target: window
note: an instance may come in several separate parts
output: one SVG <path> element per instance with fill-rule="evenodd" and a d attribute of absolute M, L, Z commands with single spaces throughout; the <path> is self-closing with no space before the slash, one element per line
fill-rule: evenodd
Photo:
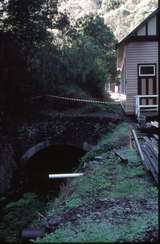
<path fill-rule="evenodd" d="M 147 64 L 149 65 L 139 65 L 139 76 L 155 76 L 155 65 L 151 65 Z"/>

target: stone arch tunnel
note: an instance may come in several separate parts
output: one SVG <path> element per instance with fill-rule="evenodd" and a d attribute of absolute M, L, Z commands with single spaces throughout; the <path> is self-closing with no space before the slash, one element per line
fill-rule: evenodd
<path fill-rule="evenodd" d="M 21 160 L 21 164 L 22 168 L 25 173 L 25 191 L 45 192 L 49 190 L 56 191 L 60 184 L 64 180 L 53 180 L 55 181 L 49 179 L 48 175 L 54 173 L 54 174 L 61 173 L 70 173 L 74 172 L 77 168 L 79 164 L 79 159 L 87 152 L 79 147 L 63 144 L 51 144 L 47 141 L 35 145 L 31 148 L 22 156 Z"/>
<path fill-rule="evenodd" d="M 116 123 L 121 119 L 117 116 L 107 117 L 94 116 L 90 117 L 79 115 L 81 116 L 56 116 L 51 118 L 39 119 L 36 121 L 26 122 L 19 125 L 13 130 L 12 135 L 8 139 L 8 146 L 1 143 L 2 151 L 0 147 L 0 193 L 3 193 L 14 187 L 12 183 L 18 177 L 16 172 L 19 172 L 19 170 L 23 165 L 24 161 L 31 162 L 39 153 L 43 152 L 49 148 L 55 146 L 63 148 L 63 151 L 72 149 L 74 149 L 76 153 L 77 149 L 78 149 L 80 153 L 88 151 L 94 147 L 97 143 L 98 139 L 107 132 L 109 127 L 110 127 L 110 123 Z"/>

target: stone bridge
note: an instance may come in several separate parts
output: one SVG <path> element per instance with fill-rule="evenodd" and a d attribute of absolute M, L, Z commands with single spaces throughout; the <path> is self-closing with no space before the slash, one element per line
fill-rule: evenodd
<path fill-rule="evenodd" d="M 35 152 L 37 152 L 43 148 L 47 147 L 50 145 L 64 145 L 73 146 L 87 151 L 91 149 L 97 142 L 100 137 L 107 132 L 111 124 L 119 121 L 119 118 L 115 116 L 110 117 L 92 116 L 84 116 L 58 116 L 53 119 L 40 121 L 32 123 L 25 123 L 20 126 L 15 133 L 12 139 L 12 145 L 20 160 L 27 151 L 31 153 L 31 149 L 35 148 Z"/>
<path fill-rule="evenodd" d="M 0 192 L 5 192 L 10 186 L 10 182 L 13 176 L 16 168 L 16 170 L 21 166 L 22 162 L 26 161 L 32 157 L 41 150 L 46 148 L 52 145 L 62 145 L 73 146 L 80 149 L 87 151 L 97 144 L 98 139 L 107 132 L 112 123 L 116 123 L 121 119 L 117 116 L 108 116 L 93 115 L 85 116 L 87 115 L 71 116 L 62 116 L 58 116 L 45 118 L 37 120 L 38 121 L 27 122 L 20 125 L 15 129 L 8 141 L 9 146 L 6 151 L 0 148 L 0 179 Z M 6 178 L 8 179 L 6 182 Z"/>

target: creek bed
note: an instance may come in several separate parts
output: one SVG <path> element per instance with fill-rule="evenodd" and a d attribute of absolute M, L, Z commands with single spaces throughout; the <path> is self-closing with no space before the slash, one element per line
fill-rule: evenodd
<path fill-rule="evenodd" d="M 1 212 L 2 219 L 0 223 L 0 241 L 18 242 L 22 241 L 22 236 L 21 236 L 23 229 L 27 227 L 32 223 L 34 219 L 39 219 L 40 225 L 44 222 L 43 216 L 45 213 L 49 200 L 52 199 L 52 200 L 59 195 L 61 187 L 66 184 L 66 179 L 49 179 L 48 175 L 54 173 L 71 173 L 75 171 L 80 164 L 80 158 L 86 153 L 84 150 L 74 147 L 63 145 L 54 145 L 42 150 L 27 161 L 23 168 L 21 173 L 17 181 L 17 185 L 15 190 L 19 189 L 9 196 L 2 199 L 3 205 Z M 21 182 L 21 187 L 18 186 L 18 182 Z"/>

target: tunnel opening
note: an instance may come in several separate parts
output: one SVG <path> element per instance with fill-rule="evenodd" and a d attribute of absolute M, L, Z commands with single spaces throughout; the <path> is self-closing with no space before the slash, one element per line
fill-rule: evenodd
<path fill-rule="evenodd" d="M 78 167 L 79 166 L 81 157 L 87 152 L 84 150 L 73 146 L 65 145 L 53 145 L 41 150 L 34 155 L 26 162 L 24 172 L 25 172 L 24 183 L 24 191 L 27 192 L 34 192 L 44 194 L 50 192 L 55 195 L 58 195 L 60 189 L 61 183 L 65 184 L 66 180 L 67 179 L 49 179 L 49 174 L 58 174 L 73 173 Z"/>
<path fill-rule="evenodd" d="M 7 197 L 7 200 L 1 209 L 1 213 L 0 229 L 2 229 L 4 234 L 0 237 L 0 241 L 5 241 L 8 237 L 8 229 L 14 231 L 9 232 L 10 238 L 16 238 L 16 242 L 21 242 L 25 241 L 22 234 L 24 228 L 27 228 L 32 222 L 37 221 L 40 225 L 43 216 L 45 216 L 46 209 L 48 205 L 49 200 L 54 201 L 55 198 L 59 196 L 61 189 L 62 184 L 67 184 L 67 178 L 61 179 L 50 179 L 48 174 L 70 173 L 74 172 L 80 168 L 80 159 L 85 155 L 86 151 L 77 147 L 68 145 L 48 145 L 48 146 L 37 151 L 37 146 L 36 151 L 34 147 L 28 150 L 24 155 L 26 156 L 27 160 L 22 157 L 21 162 L 21 166 L 19 175 L 16 174 L 14 181 L 15 185 L 13 194 Z M 6 209 L 6 205 L 11 207 L 7 207 L 7 212 Z"/>

